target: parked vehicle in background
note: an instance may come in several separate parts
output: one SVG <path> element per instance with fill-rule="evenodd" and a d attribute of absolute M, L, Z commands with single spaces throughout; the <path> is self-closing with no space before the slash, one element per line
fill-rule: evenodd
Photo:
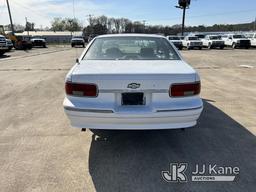
<path fill-rule="evenodd" d="M 29 39 L 22 36 L 15 36 L 16 39 L 15 44 L 14 46 L 16 50 L 28 50 L 32 49 L 33 45 L 32 47 L 32 43 Z"/>
<path fill-rule="evenodd" d="M 222 38 L 225 42 L 225 46 L 229 46 L 233 48 L 233 49 L 238 48 L 244 48 L 249 49 L 251 46 L 251 41 L 248 39 L 242 34 L 229 34 L 225 36 L 222 36 Z"/>
<path fill-rule="evenodd" d="M 2 25 L 0 25 L 0 35 L 3 35 L 5 38 L 9 39 L 13 42 L 15 49 L 22 50 L 32 49 L 32 44 L 30 40 L 29 39 L 22 36 L 18 36 L 11 32 L 7 33 L 5 33 L 4 26 Z"/>
<path fill-rule="evenodd" d="M 251 42 L 251 46 L 256 47 L 256 33 L 250 33 L 245 35 Z"/>
<path fill-rule="evenodd" d="M 177 36 L 181 41 L 184 40 L 185 36 Z"/>
<path fill-rule="evenodd" d="M 204 39 L 206 35 L 204 34 L 196 34 L 195 36 L 199 38 L 200 40 Z"/>
<path fill-rule="evenodd" d="M 182 50 L 183 47 L 182 42 L 179 38 L 180 37 L 174 36 L 167 36 L 167 39 L 172 43 L 180 50 Z"/>
<path fill-rule="evenodd" d="M 100 129 L 133 130 L 162 129 L 176 129 L 193 127 L 196 123 L 203 109 L 203 103 L 199 95 L 200 91 L 200 78 L 197 72 L 189 65 L 185 62 L 177 51 L 165 37 L 157 35 L 135 34 L 116 34 L 99 36 L 92 40 L 77 62 L 67 75 L 65 84 L 66 96 L 63 103 L 65 112 L 69 119 L 73 127 L 81 128 Z"/>
<path fill-rule="evenodd" d="M 2 56 L 6 51 L 7 53 L 8 49 L 6 39 L 3 35 L 0 35 L 0 56 Z"/>
<path fill-rule="evenodd" d="M 183 43 L 183 47 L 186 47 L 188 49 L 192 49 L 197 48 L 201 50 L 203 46 L 203 44 L 201 40 L 199 40 L 199 38 L 195 36 L 186 36 L 182 42 Z"/>
<path fill-rule="evenodd" d="M 10 39 L 6 39 L 6 42 L 8 49 L 9 52 L 14 46 L 13 43 Z"/>
<path fill-rule="evenodd" d="M 46 40 L 41 36 L 35 36 L 30 40 L 31 42 L 33 47 L 42 47 L 46 48 Z"/>
<path fill-rule="evenodd" d="M 215 35 L 206 35 L 204 39 L 201 40 L 203 44 L 203 47 L 207 47 L 208 49 L 217 48 L 223 49 L 225 47 L 225 43 L 224 40 L 221 39 L 221 36 Z"/>
<path fill-rule="evenodd" d="M 79 46 L 85 47 L 85 41 L 83 37 L 81 36 L 73 36 L 71 40 L 71 45 L 72 47 Z"/>

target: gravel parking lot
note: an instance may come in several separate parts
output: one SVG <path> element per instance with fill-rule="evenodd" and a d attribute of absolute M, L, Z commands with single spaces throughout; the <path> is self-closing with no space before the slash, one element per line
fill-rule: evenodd
<path fill-rule="evenodd" d="M 256 110 L 256 49 L 245 50 L 239 49 L 182 51 L 185 60 L 198 70 L 202 79 L 202 95 L 205 109 L 196 127 L 185 131 L 177 130 L 153 131 L 115 131 L 101 132 L 98 137 L 90 131 L 82 132 L 77 129 L 70 128 L 69 123 L 63 111 L 62 104 L 64 96 L 64 79 L 65 75 L 83 49 L 72 49 L 68 47 L 52 46 L 46 49 L 34 49 L 26 52 L 22 51 L 10 52 L 0 59 L 0 115 L 0 191 L 6 192 L 69 191 L 112 191 L 164 191 L 198 192 L 221 191 L 253 192 L 256 188 L 256 124 L 255 120 Z M 240 173 L 234 182 L 207 182 L 167 183 L 162 179 L 161 171 L 169 169 L 169 163 L 187 162 L 191 168 L 196 164 L 216 164 L 220 166 L 236 166 L 240 168 Z"/>

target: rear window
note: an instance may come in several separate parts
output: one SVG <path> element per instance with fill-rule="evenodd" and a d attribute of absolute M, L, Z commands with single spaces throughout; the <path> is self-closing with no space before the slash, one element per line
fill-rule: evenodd
<path fill-rule="evenodd" d="M 104 37 L 95 39 L 91 46 L 86 54 L 83 59 L 88 60 L 180 60 L 179 56 L 168 41 L 168 40 L 164 38 L 150 37 L 138 37 Z"/>

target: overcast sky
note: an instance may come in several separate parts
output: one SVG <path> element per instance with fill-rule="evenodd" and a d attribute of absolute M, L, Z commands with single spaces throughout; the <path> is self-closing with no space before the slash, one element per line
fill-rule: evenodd
<path fill-rule="evenodd" d="M 178 0 L 116 0 L 74 0 L 74 10 L 73 7 L 73 0 L 9 0 L 13 17 L 13 22 L 17 24 L 25 24 L 25 17 L 27 17 L 29 21 L 35 23 L 37 27 L 41 27 L 50 26 L 51 20 L 55 17 L 73 17 L 74 15 L 80 20 L 83 25 L 86 25 L 86 18 L 88 14 L 98 16 L 103 14 L 110 17 L 123 17 L 128 18 L 134 21 L 139 21 L 146 20 L 148 24 L 159 24 L 170 25 L 179 24 L 181 21 L 181 10 L 174 7 L 177 4 Z M 193 0 L 190 8 L 187 12 L 187 18 L 186 25 L 199 25 L 203 24 L 205 25 L 220 24 L 237 23 L 252 22 L 256 16 L 256 0 Z M 9 20 L 6 3 L 6 0 L 0 0 L 0 24 L 8 24 Z"/>

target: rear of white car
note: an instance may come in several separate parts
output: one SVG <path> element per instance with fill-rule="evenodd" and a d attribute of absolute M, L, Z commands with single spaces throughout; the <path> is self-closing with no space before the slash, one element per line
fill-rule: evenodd
<path fill-rule="evenodd" d="M 86 49 L 79 61 L 69 72 L 66 79 L 66 96 L 64 102 L 64 109 L 70 121 L 72 126 L 80 128 L 101 129 L 135 130 L 156 129 L 162 129 L 185 128 L 194 126 L 202 111 L 203 107 L 203 103 L 199 96 L 200 90 L 200 79 L 194 69 L 185 63 L 174 49 L 176 59 L 170 60 L 146 59 L 103 60 L 85 59 L 87 52 Z M 129 37 L 140 38 L 163 38 L 160 40 L 168 42 L 165 38 L 160 36 L 138 35 L 115 35 L 113 36 L 99 36 L 87 47 L 89 47 L 98 39 L 122 37 L 121 38 Z M 145 50 L 148 48 L 141 48 Z"/>

